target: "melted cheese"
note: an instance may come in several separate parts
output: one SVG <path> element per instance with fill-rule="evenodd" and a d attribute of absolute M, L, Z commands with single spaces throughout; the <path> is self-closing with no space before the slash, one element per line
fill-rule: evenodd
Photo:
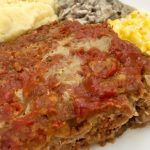
<path fill-rule="evenodd" d="M 96 48 L 102 51 L 107 52 L 109 49 L 111 45 L 111 39 L 112 41 L 111 37 L 105 36 L 101 37 L 103 38 L 97 39 L 92 39 L 80 42 L 76 44 L 76 48 L 84 48 L 85 50 L 89 50 L 91 48 Z"/>
<path fill-rule="evenodd" d="M 45 61 L 47 57 L 52 56 L 59 54 L 64 56 L 64 60 L 63 58 L 59 63 L 59 64 L 52 66 L 49 70 L 45 75 L 46 80 L 49 76 L 53 76 L 57 78 L 61 83 L 70 84 L 79 84 L 82 80 L 81 74 L 80 76 L 79 73 L 81 70 L 81 63 L 82 63 L 80 58 L 76 56 L 71 56 L 70 51 L 67 47 L 63 46 L 71 39 L 66 39 L 58 42 L 58 46 L 59 45 L 56 49 L 50 51 L 43 57 L 43 61 Z M 72 46 L 71 44 L 72 49 L 74 47 L 77 49 L 83 47 L 84 47 L 85 50 L 88 50 L 93 47 L 97 48 L 102 51 L 108 51 L 111 45 L 111 37 L 110 37 L 105 36 L 100 39 L 92 39 L 87 41 L 81 42 L 76 44 L 76 41 Z"/>
<path fill-rule="evenodd" d="M 150 75 L 144 75 L 145 80 L 148 86 L 150 87 Z"/>
<path fill-rule="evenodd" d="M 59 64 L 55 65 L 48 69 L 50 70 L 45 74 L 45 78 L 48 78 L 49 76 L 53 76 L 57 78 L 61 83 L 70 84 L 77 84 L 81 82 L 82 81 L 82 77 L 80 76 L 78 72 L 81 70 L 81 60 L 80 58 L 76 56 L 72 56 L 71 58 L 71 55 L 68 59 L 64 58 L 66 59 L 61 60 Z"/>
<path fill-rule="evenodd" d="M 69 51 L 68 48 L 65 47 L 60 45 L 61 46 L 59 46 L 55 49 L 50 51 L 43 57 L 42 61 L 44 61 L 50 56 L 59 55 L 68 56 L 69 55 Z"/>
<path fill-rule="evenodd" d="M 4 127 L 5 126 L 5 122 L 0 122 L 0 129 Z"/>
<path fill-rule="evenodd" d="M 21 102 L 21 103 L 25 103 L 24 102 L 23 90 L 22 89 L 18 89 L 15 93 L 15 94 Z"/>
<path fill-rule="evenodd" d="M 67 56 L 69 55 L 69 51 L 68 48 L 60 45 L 60 47 L 59 45 L 55 51 L 52 51 L 52 55 L 56 55 L 59 54 Z"/>
<path fill-rule="evenodd" d="M 66 44 L 70 43 L 70 42 L 72 38 L 71 37 L 68 37 L 64 38 L 62 40 L 58 41 L 58 45 L 57 48 L 53 49 L 55 50 L 51 50 L 43 57 L 42 61 L 46 61 L 46 59 L 50 56 L 58 55 L 69 56 L 70 50 L 70 48 L 69 50 L 67 46 L 66 48 Z"/>

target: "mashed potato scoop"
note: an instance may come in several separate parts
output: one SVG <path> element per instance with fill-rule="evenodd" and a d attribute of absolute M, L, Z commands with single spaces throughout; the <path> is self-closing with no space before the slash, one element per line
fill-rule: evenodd
<path fill-rule="evenodd" d="M 49 22 L 57 20 L 56 10 L 57 6 L 56 0 L 27 0 L 23 1 L 17 0 L 1 0 L 0 3 L 1 7 L 0 8 L 0 42 L 3 42 L 8 40 L 13 39 L 20 35 L 25 33 L 30 30 L 40 27 L 42 25 L 49 23 Z"/>

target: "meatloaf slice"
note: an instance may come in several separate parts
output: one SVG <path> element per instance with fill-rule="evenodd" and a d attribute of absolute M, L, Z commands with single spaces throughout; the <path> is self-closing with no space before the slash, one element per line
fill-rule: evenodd
<path fill-rule="evenodd" d="M 108 141 L 112 140 L 123 132 L 131 123 L 136 124 L 142 124 L 150 120 L 150 98 L 149 89 L 150 61 L 148 57 L 141 54 L 138 48 L 126 41 L 120 40 L 116 34 L 106 24 L 88 25 L 82 25 L 77 22 L 64 21 L 66 22 L 56 22 L 42 27 L 15 40 L 8 43 L 1 43 L 0 46 L 0 149 L 3 150 L 66 150 L 75 149 L 95 143 L 103 144 Z"/>

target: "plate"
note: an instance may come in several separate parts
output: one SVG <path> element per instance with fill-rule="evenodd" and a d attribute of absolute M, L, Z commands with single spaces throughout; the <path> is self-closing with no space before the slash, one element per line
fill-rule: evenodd
<path fill-rule="evenodd" d="M 103 147 L 97 146 L 93 146 L 92 145 L 91 150 L 150 150 L 150 124 L 147 124 L 147 126 L 143 128 L 135 129 L 130 129 L 126 131 L 123 135 L 115 140 L 115 143 L 108 143 Z M 150 13 L 150 0 L 121 0 L 121 1 L 134 7 L 140 10 L 145 11 L 149 11 Z"/>
<path fill-rule="evenodd" d="M 120 0 L 123 2 L 136 8 L 143 11 L 147 11 L 150 12 L 150 0 Z"/>

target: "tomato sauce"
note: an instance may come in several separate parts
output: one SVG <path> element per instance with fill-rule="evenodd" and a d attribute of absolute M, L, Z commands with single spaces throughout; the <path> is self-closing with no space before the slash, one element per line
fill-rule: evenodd
<path fill-rule="evenodd" d="M 90 25 L 82 25 L 77 22 L 54 23 L 43 27 L 31 33 L 21 37 L 15 41 L 8 43 L 0 44 L 0 122 L 4 122 L 4 125 L 0 131 L 0 149 L 20 150 L 24 148 L 33 147 L 47 143 L 46 139 L 52 136 L 67 124 L 69 126 L 68 120 L 74 120 L 77 124 L 77 120 L 88 119 L 88 117 L 98 112 L 103 112 L 105 107 L 115 108 L 120 109 L 124 107 L 123 111 L 130 111 L 128 95 L 133 94 L 137 96 L 144 87 L 142 80 L 143 72 L 147 70 L 145 66 L 149 63 L 149 59 L 142 55 L 138 49 L 131 44 L 125 41 L 121 41 L 118 37 L 106 24 Z M 77 73 L 82 80 L 76 84 L 71 84 L 63 83 L 54 75 L 50 75 L 45 78 L 45 74 L 49 71 L 50 68 L 56 65 L 62 65 L 61 60 L 64 61 L 73 56 L 75 56 L 80 59 L 81 63 L 79 70 Z M 71 47 L 72 43 L 92 39 L 99 39 L 104 36 L 110 36 L 112 39 L 110 47 L 106 52 L 102 51 L 96 47 L 92 47 L 88 50 L 83 47 Z M 63 56 L 63 54 L 58 54 L 53 56 L 49 55 L 46 59 L 43 59 L 50 51 L 56 48 L 60 41 L 70 36 L 72 39 L 65 45 L 70 52 L 68 56 Z M 21 100 L 15 93 L 21 88 L 23 100 Z M 54 71 L 58 69 L 57 74 L 69 72 L 54 67 Z M 71 132 L 64 129 L 64 132 Z"/>

